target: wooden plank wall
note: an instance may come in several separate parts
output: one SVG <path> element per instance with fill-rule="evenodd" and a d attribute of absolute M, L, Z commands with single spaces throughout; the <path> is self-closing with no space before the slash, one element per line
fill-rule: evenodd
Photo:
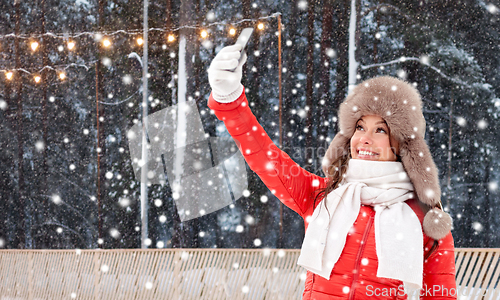
<path fill-rule="evenodd" d="M 27 299 L 31 300 L 46 299 L 176 299 L 301 299 L 306 274 L 304 269 L 296 264 L 300 250 L 264 249 L 117 249 L 113 250 L 0 250 L 0 291 L 1 299 Z M 459 288 L 459 299 L 481 299 L 496 300 L 500 299 L 499 279 L 500 275 L 500 249 L 469 249 L 456 249 L 457 284 Z"/>

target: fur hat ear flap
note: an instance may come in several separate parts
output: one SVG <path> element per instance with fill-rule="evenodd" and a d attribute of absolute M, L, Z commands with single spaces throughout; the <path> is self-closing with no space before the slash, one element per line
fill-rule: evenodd
<path fill-rule="evenodd" d="M 322 168 L 324 173 L 326 177 L 330 176 L 329 171 L 330 166 L 331 167 L 332 163 L 340 157 L 349 153 L 350 138 L 338 132 L 330 144 L 328 148 L 322 161 Z"/>
<path fill-rule="evenodd" d="M 426 235 L 436 240 L 444 238 L 450 231 L 452 227 L 452 220 L 449 214 L 448 214 L 435 206 L 441 206 L 441 193 L 438 176 L 438 170 L 433 160 L 427 145 L 423 138 L 412 138 L 406 140 L 400 147 L 401 158 L 404 167 L 413 184 L 418 199 L 423 203 L 432 208 L 425 215 L 423 223 L 423 230 Z"/>
<path fill-rule="evenodd" d="M 432 158 L 431 154 L 425 141 L 423 138 L 409 138 L 400 144 L 400 154 L 403 165 L 412 183 L 417 194 L 418 199 L 422 202 L 431 207 L 437 206 L 440 202 L 441 191 L 440 189 L 438 175 L 438 170 Z"/>

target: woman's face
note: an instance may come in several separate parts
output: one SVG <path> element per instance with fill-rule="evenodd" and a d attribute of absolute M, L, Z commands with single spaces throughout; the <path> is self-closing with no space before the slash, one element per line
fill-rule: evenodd
<path fill-rule="evenodd" d="M 365 115 L 357 123 L 355 132 L 350 141 L 351 157 L 355 159 L 360 159 L 378 161 L 396 161 L 397 157 L 396 154 L 399 153 L 399 144 L 395 139 L 391 137 L 389 128 L 384 120 L 380 116 L 374 115 Z"/>

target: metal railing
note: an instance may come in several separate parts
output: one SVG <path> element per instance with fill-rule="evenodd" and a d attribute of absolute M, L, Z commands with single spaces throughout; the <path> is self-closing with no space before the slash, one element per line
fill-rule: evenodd
<path fill-rule="evenodd" d="M 300 250 L 264 249 L 119 249 L 115 250 L 0 250 L 0 299 L 152 299 L 301 299 L 306 273 L 304 269 L 296 264 Z M 500 299 L 499 283 L 500 269 L 500 249 L 456 249 L 457 285 L 461 288 L 458 292 L 467 297 L 461 299 Z"/>

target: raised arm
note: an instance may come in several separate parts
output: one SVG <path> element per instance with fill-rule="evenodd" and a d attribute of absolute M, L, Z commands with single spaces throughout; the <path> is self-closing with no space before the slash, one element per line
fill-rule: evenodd
<path fill-rule="evenodd" d="M 241 48 L 236 45 L 227 47 L 221 50 L 214 59 L 209 70 L 209 79 L 212 89 L 212 93 L 207 104 L 215 113 L 218 118 L 224 122 L 228 131 L 235 140 L 240 150 L 251 169 L 255 172 L 272 192 L 287 206 L 303 217 L 312 212 L 315 191 L 326 186 L 326 179 L 306 171 L 297 164 L 284 152 L 279 149 L 272 141 L 252 113 L 240 82 L 242 69 L 245 59 L 238 65 L 239 52 Z M 230 70 L 236 67 L 235 72 Z"/>
<path fill-rule="evenodd" d="M 271 191 L 276 196 L 287 206 L 302 216 L 312 207 L 312 203 L 316 189 L 323 188 L 326 184 L 326 179 L 311 173 L 302 168 L 296 163 L 283 151 L 278 148 L 272 141 L 257 120 L 249 108 L 245 94 L 243 92 L 240 97 L 235 101 L 231 103 L 219 103 L 210 95 L 208 106 L 215 111 L 216 116 L 225 123 L 227 130 L 235 140 L 249 166 L 261 179 Z"/>

